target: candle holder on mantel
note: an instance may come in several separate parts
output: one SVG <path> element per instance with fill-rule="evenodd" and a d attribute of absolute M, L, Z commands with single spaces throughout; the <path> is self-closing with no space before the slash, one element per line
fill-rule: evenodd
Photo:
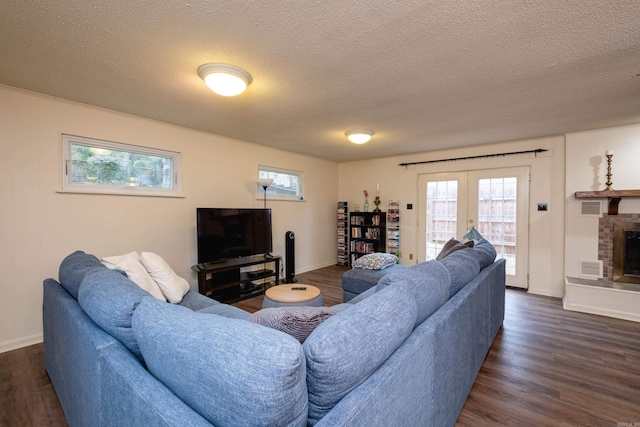
<path fill-rule="evenodd" d="M 607 150 L 605 154 L 606 154 L 607 160 L 607 179 L 605 191 L 613 191 L 611 179 L 612 175 L 611 170 L 611 166 L 613 154 L 613 150 Z"/>
<path fill-rule="evenodd" d="M 378 195 L 376 195 L 374 202 L 374 203 L 376 206 L 373 212 L 381 212 L 381 210 L 379 208 L 380 203 L 381 203 L 380 199 Z"/>

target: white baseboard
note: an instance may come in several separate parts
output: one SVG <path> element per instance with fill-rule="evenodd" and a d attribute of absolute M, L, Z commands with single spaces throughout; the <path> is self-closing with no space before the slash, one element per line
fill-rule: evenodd
<path fill-rule="evenodd" d="M 320 264 L 308 267 L 300 270 L 295 273 L 297 274 L 295 275 L 304 273 L 310 271 L 331 266 L 336 265 L 336 262 L 330 262 L 328 263 Z"/>
<path fill-rule="evenodd" d="M 37 334 L 15 340 L 0 343 L 0 353 L 11 351 L 17 349 L 35 344 L 41 343 L 43 340 L 43 333 Z"/>
<path fill-rule="evenodd" d="M 590 306 L 568 303 L 564 297 L 563 299 L 563 305 L 566 310 L 598 315 L 632 321 L 636 322 L 640 322 L 640 315 L 636 315 L 633 313 L 624 312 L 613 310 L 604 309 Z"/>
<path fill-rule="evenodd" d="M 532 290 L 530 286 L 526 293 L 528 293 L 536 295 L 552 297 L 557 298 L 563 298 L 563 294 L 559 294 L 555 292 L 551 291 L 548 291 Z"/>

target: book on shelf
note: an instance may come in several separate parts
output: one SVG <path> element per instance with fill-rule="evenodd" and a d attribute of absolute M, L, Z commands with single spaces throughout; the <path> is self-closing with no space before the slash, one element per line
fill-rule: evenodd
<path fill-rule="evenodd" d="M 399 208 L 400 206 L 399 201 L 390 200 L 388 204 L 387 215 L 387 239 L 386 252 L 399 255 L 400 225 L 399 227 L 400 215 Z"/>
<path fill-rule="evenodd" d="M 374 240 L 379 238 L 380 234 L 380 229 L 378 228 L 367 228 L 365 235 L 367 239 L 371 239 Z"/>
<path fill-rule="evenodd" d="M 371 253 L 375 252 L 375 248 L 373 243 L 360 241 L 352 241 L 351 244 L 351 252 L 364 253 Z"/>
<path fill-rule="evenodd" d="M 347 228 L 349 224 L 348 221 L 348 202 L 344 201 L 339 201 L 337 204 L 337 265 L 349 265 L 348 239 Z"/>
<path fill-rule="evenodd" d="M 362 216 L 358 216 L 354 215 L 355 216 L 351 216 L 351 224 L 357 226 L 364 225 L 364 220 L 366 219 Z"/>

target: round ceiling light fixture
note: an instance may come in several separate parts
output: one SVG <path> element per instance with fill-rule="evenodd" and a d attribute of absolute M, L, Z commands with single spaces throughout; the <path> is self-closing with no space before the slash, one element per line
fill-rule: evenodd
<path fill-rule="evenodd" d="M 361 129 L 353 129 L 345 132 L 345 134 L 351 142 L 358 144 L 363 144 L 371 140 L 372 136 L 376 133 L 373 130 L 360 128 Z"/>
<path fill-rule="evenodd" d="M 234 65 L 218 63 L 211 63 L 202 65 L 198 69 L 198 74 L 205 82 L 210 89 L 216 93 L 223 96 L 234 96 L 238 95 L 244 91 L 248 85 L 252 84 L 252 76 L 244 70 Z"/>

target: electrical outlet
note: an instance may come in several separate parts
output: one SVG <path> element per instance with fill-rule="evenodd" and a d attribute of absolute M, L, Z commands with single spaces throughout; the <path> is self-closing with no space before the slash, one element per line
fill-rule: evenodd
<path fill-rule="evenodd" d="M 547 211 L 548 209 L 548 204 L 546 203 L 538 203 L 538 211 Z"/>
<path fill-rule="evenodd" d="M 411 252 L 409 255 L 409 259 L 412 260 L 413 260 L 413 255 Z"/>

